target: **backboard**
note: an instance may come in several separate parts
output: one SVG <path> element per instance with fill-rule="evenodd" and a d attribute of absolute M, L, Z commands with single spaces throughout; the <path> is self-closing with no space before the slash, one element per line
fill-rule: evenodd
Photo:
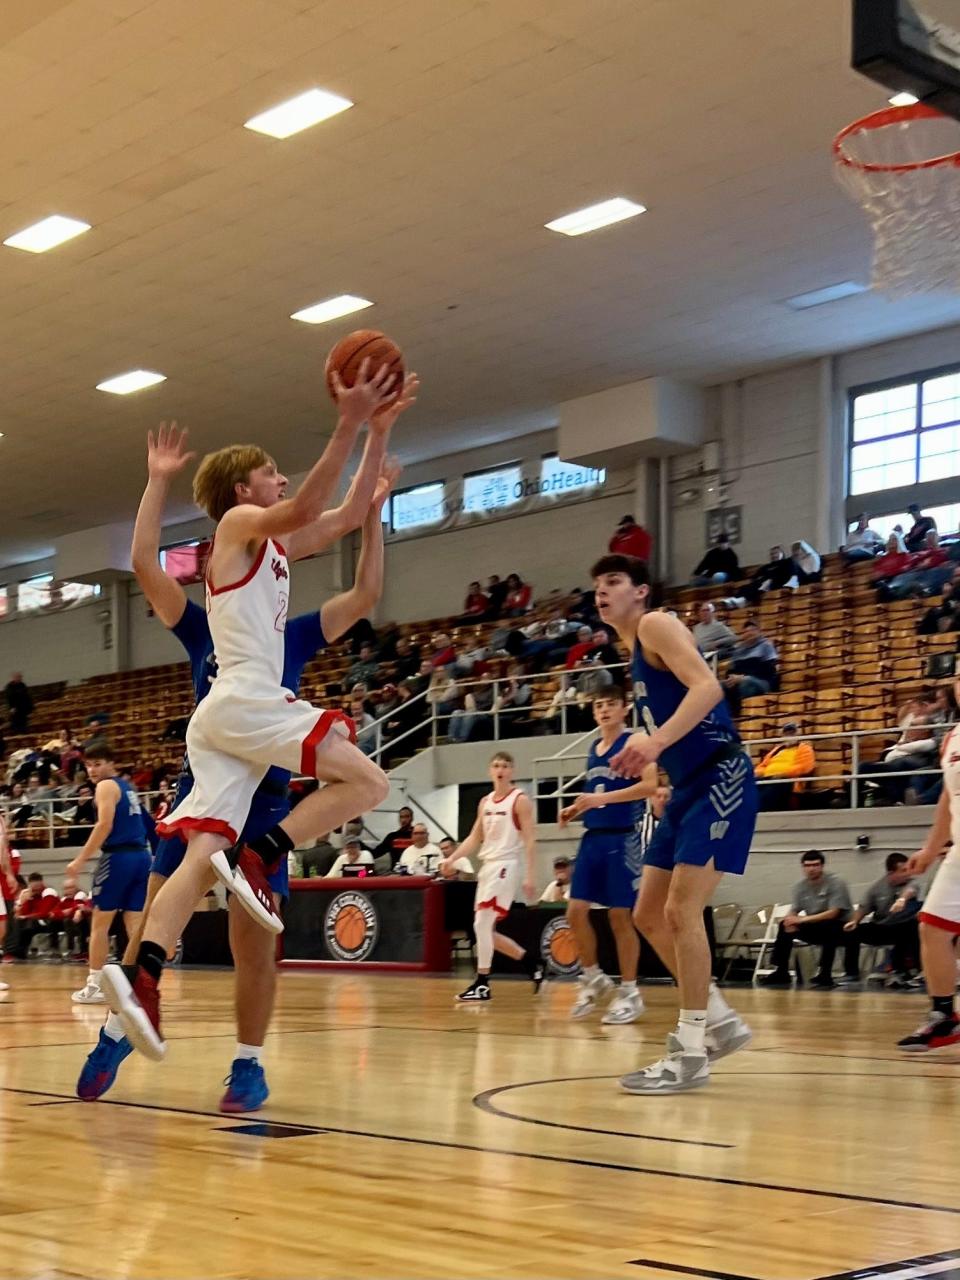
<path fill-rule="evenodd" d="M 904 92 L 912 94 L 926 104 L 960 119 L 960 0 L 853 0 L 852 67 L 885 86 L 893 93 Z"/>

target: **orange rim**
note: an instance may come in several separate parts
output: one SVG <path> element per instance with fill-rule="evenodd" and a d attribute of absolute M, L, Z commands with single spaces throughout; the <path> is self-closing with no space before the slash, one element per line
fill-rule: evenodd
<path fill-rule="evenodd" d="M 877 130 L 897 124 L 924 119 L 948 119 L 940 111 L 921 103 L 905 107 L 888 107 L 853 122 L 838 133 L 833 142 L 832 148 L 835 161 L 845 167 L 866 173 L 906 173 L 948 166 L 960 167 L 960 150 L 923 160 L 893 164 L 860 161 L 844 152 L 844 143 L 852 135 Z"/>

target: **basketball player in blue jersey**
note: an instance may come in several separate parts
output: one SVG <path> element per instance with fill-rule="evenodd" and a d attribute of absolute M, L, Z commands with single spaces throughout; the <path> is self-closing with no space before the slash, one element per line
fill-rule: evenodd
<path fill-rule="evenodd" d="M 89 860 L 99 855 L 91 895 L 93 906 L 89 946 L 89 972 L 84 987 L 71 996 L 75 1003 L 104 1003 L 105 999 L 100 986 L 101 973 L 108 956 L 109 931 L 117 911 L 122 912 L 128 937 L 138 932 L 145 903 L 150 860 L 145 828 L 137 789 L 127 780 L 117 776 L 112 747 L 102 738 L 88 742 L 84 752 L 86 769 L 95 788 L 96 821 L 80 853 L 65 867 L 65 883 L 75 883 L 80 872 Z"/>
<path fill-rule="evenodd" d="M 581 816 L 585 830 L 574 864 L 567 918 L 575 937 L 583 971 L 579 979 L 579 991 L 570 1015 L 575 1020 L 589 1016 L 613 983 L 597 964 L 597 940 L 589 915 L 592 903 L 607 907 L 609 920 L 616 944 L 621 981 L 617 994 L 600 1021 L 607 1024 L 633 1023 L 645 1010 L 637 985 L 639 940 L 631 917 L 641 870 L 640 826 L 646 806 L 645 801 L 658 787 L 658 771 L 654 764 L 647 765 L 638 783 L 614 772 L 610 762 L 625 746 L 630 733 L 625 727 L 627 715 L 626 695 L 621 687 L 611 686 L 601 689 L 593 698 L 593 713 L 601 735 L 590 744 L 583 789 L 574 802 L 560 812 L 560 827 Z"/>
<path fill-rule="evenodd" d="M 318 522 L 318 537 L 331 541 L 354 527 L 360 505 L 368 500 L 354 589 L 332 598 L 319 611 L 288 620 L 285 636 L 284 686 L 296 691 L 306 663 L 375 607 L 382 591 L 383 567 L 382 508 L 398 472 L 392 463 L 383 463 L 383 449 L 368 443 L 360 470 L 342 506 L 328 512 Z M 136 520 L 132 556 L 136 577 L 151 608 L 182 644 L 189 658 L 196 701 L 201 702 L 216 675 L 216 663 L 205 610 L 188 599 L 181 585 L 164 573 L 159 564 L 161 520 L 171 482 L 193 456 L 186 452 L 186 435 L 173 424 L 148 437 L 148 482 Z M 226 1112 L 254 1111 L 267 1099 L 268 1091 L 260 1058 L 274 1003 L 276 981 L 275 940 L 230 898 L 229 936 L 235 967 L 238 1044 L 220 1109 Z M 110 1015 L 79 1076 L 77 1096 L 90 1101 L 101 1097 L 113 1083 L 120 1065 L 133 1049 L 116 1014 Z M 258 840 L 288 814 L 288 772 L 271 768 L 255 794 L 242 840 Z M 138 928 L 131 935 L 122 963 L 134 965 L 143 925 L 153 898 L 184 857 L 185 844 L 178 836 L 159 843 L 150 874 L 146 910 Z M 278 901 L 287 895 L 287 861 L 284 857 L 268 882 Z M 186 759 L 177 791 L 177 803 L 191 790 L 192 776 Z M 369 504 L 371 475 L 376 485 Z"/>
<path fill-rule="evenodd" d="M 702 914 L 725 873 L 744 873 L 756 820 L 757 796 L 752 765 L 741 744 L 715 676 L 700 655 L 689 631 L 676 617 L 650 608 L 650 576 L 646 565 L 637 558 L 613 554 L 601 558 L 592 570 L 601 620 L 613 626 L 632 656 L 633 689 L 643 731 L 632 734 L 610 762 L 611 768 L 628 778 L 640 778 L 648 766 L 657 762 L 670 778 L 674 793 L 646 851 L 634 919 L 642 935 L 649 940 L 678 983 L 681 1008 L 676 1031 L 668 1035 L 666 1056 L 647 1068 L 623 1077 L 620 1084 L 626 1092 L 641 1094 L 675 1093 L 707 1084 L 710 1062 L 746 1045 L 752 1037 L 748 1027 L 728 1005 L 711 978 L 711 956 Z"/>

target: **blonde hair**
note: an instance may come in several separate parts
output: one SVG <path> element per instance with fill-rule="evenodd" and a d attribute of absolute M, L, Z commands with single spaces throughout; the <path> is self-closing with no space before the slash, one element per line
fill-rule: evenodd
<path fill-rule="evenodd" d="M 271 462 L 271 458 L 259 445 L 232 445 L 204 456 L 193 480 L 193 501 L 215 521 L 219 522 L 227 511 L 237 504 L 235 489 L 238 483 L 247 483 L 252 471 Z"/>

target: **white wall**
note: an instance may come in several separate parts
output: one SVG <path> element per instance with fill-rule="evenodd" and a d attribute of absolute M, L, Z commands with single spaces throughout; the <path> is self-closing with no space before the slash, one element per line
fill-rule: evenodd
<path fill-rule="evenodd" d="M 68 679 L 74 681 L 109 672 L 114 668 L 112 651 L 104 648 L 104 627 L 97 614 L 109 609 L 109 600 L 101 598 L 60 613 L 11 618 L 0 625 L 0 673 L 4 673 L 0 683 L 5 683 L 12 671 L 22 671 L 27 684 L 34 686 Z"/>

